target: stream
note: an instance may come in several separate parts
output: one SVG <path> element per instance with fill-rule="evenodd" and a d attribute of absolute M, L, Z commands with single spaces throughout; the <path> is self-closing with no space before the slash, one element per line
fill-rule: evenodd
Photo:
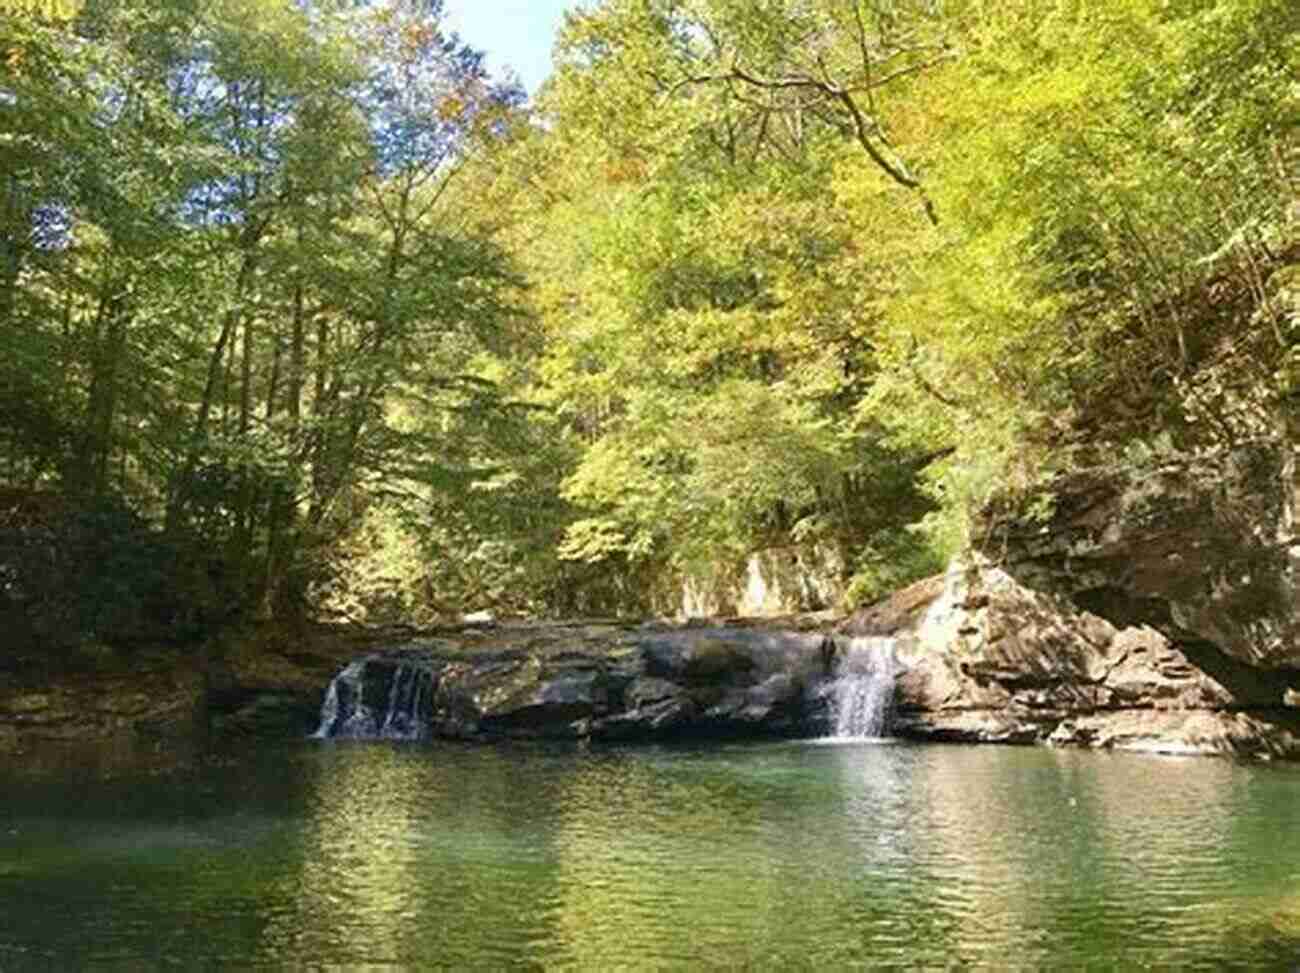
<path fill-rule="evenodd" d="M 1300 767 L 1036 748 L 970 747 L 881 742 L 788 741 L 702 746 L 461 745 L 312 740 L 198 754 L 172 765 L 129 755 L 116 761 L 32 760 L 0 771 L 0 969 L 393 965 L 430 968 L 838 968 L 1283 967 L 1300 958 Z"/>

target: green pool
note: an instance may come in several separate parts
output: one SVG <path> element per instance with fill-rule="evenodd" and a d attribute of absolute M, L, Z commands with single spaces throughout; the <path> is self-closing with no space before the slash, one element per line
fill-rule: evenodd
<path fill-rule="evenodd" d="M 788 743 L 701 748 L 599 749 L 308 742 L 170 758 L 13 760 L 0 777 L 0 970 L 303 967 L 626 969 L 1291 968 L 1300 962 L 1300 768 L 1212 760 L 994 747 Z"/>

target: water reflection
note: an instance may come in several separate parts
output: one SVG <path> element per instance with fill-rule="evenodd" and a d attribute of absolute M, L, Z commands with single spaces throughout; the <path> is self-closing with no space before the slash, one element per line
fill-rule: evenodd
<path fill-rule="evenodd" d="M 47 821 L 46 830 L 13 838 L 0 830 L 0 968 L 34 957 L 57 969 L 109 964 L 396 966 L 585 968 L 1016 968 L 1252 965 L 1300 953 L 1300 775 L 1216 761 L 993 748 L 779 744 L 730 748 L 600 750 L 325 744 L 208 762 L 199 771 L 91 784 L 77 777 L 80 805 L 61 805 L 73 782 L 13 787 L 0 821 Z"/>
<path fill-rule="evenodd" d="M 1009 773 L 1001 752 L 975 748 L 947 752 L 922 748 L 913 767 L 914 811 L 925 823 L 908 831 L 916 837 L 915 862 L 924 867 L 938 896 L 937 907 L 950 917 L 955 956 L 993 966 L 1044 967 L 1067 955 L 1087 956 L 1100 963 L 1127 966 L 1167 962 L 1172 943 L 1194 955 L 1216 955 L 1226 944 L 1224 923 L 1207 920 L 1216 900 L 1259 863 L 1259 851 L 1277 841 L 1233 847 L 1233 823 L 1242 817 L 1241 785 L 1259 771 L 1229 762 L 1039 749 L 1016 754 L 1016 773 Z"/>
<path fill-rule="evenodd" d="M 307 955 L 332 955 L 342 948 L 364 950 L 366 962 L 393 962 L 393 952 L 403 946 L 402 928 L 413 917 L 409 883 L 415 864 L 409 839 L 412 815 L 407 804 L 418 792 L 414 774 L 390 753 L 378 751 L 364 761 L 338 762 L 327 771 L 319 764 L 307 764 L 301 769 L 310 784 L 302 833 L 301 872 L 280 882 L 289 904 L 271 919 L 263 934 L 263 952 L 268 959 L 284 959 L 296 952 Z M 362 942 L 353 942 L 350 933 L 359 922 L 370 930 Z"/>
<path fill-rule="evenodd" d="M 349 956 L 349 962 L 409 965 L 427 964 L 429 956 L 464 956 L 467 939 L 479 943 L 482 961 L 518 954 L 521 944 L 545 937 L 536 903 L 552 870 L 549 834 L 533 825 L 550 819 L 546 786 L 518 789 L 519 762 L 499 750 L 468 752 L 377 744 L 323 748 L 310 767 L 314 784 L 306 810 L 303 869 L 293 882 L 294 907 L 268 926 L 264 956 L 280 960 L 294 955 Z"/>

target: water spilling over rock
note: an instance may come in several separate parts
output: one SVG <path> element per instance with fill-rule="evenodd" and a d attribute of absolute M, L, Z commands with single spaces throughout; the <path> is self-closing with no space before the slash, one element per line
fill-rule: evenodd
<path fill-rule="evenodd" d="M 886 734 L 888 719 L 893 700 L 897 670 L 894 639 L 886 637 L 859 637 L 844 640 L 838 650 L 833 679 L 825 689 L 829 697 L 831 730 L 834 738 L 851 740 L 878 739 Z"/>
<path fill-rule="evenodd" d="M 433 695 L 437 684 L 437 673 L 428 659 L 400 654 L 376 654 L 352 661 L 331 682 L 322 705 L 320 724 L 314 736 L 320 738 L 418 740 L 428 738 Z"/>
<path fill-rule="evenodd" d="M 593 626 L 499 627 L 460 639 L 433 639 L 356 659 L 341 670 L 327 688 L 316 738 L 420 740 L 430 738 L 476 739 L 533 738 L 631 740 L 713 736 L 811 736 L 826 732 L 829 697 L 825 689 L 836 650 L 834 641 L 815 633 L 722 626 L 683 629 L 667 626 Z"/>

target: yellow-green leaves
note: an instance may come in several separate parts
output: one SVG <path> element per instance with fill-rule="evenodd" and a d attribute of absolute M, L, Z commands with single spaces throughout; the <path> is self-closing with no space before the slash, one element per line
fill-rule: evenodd
<path fill-rule="evenodd" d="M 15 14 L 26 14 L 38 16 L 55 21 L 67 21 L 73 19 L 83 6 L 83 0 L 0 0 L 0 12 Z"/>

